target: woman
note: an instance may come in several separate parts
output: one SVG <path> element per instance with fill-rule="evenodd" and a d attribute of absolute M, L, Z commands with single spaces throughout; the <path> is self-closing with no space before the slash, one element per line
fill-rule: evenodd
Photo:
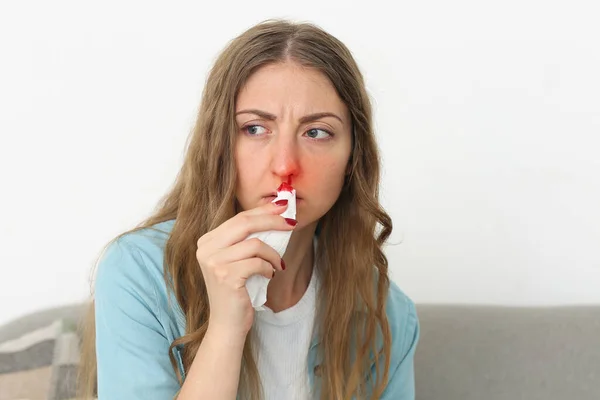
<path fill-rule="evenodd" d="M 221 53 L 209 75 L 183 167 L 171 192 L 165 197 L 157 212 L 135 229 L 121 235 L 110 243 L 98 266 L 94 304 L 84 338 L 82 369 L 83 386 L 89 395 L 97 379 L 99 399 L 306 399 L 414 399 L 413 357 L 420 331 L 413 302 L 388 278 L 388 263 L 381 247 L 392 231 L 391 219 L 378 203 L 379 157 L 372 126 L 371 107 L 360 72 L 349 50 L 338 40 L 314 25 L 267 20 L 237 37 Z M 255 273 L 270 279 L 265 311 L 254 311 L 244 282 Z M 272 203 L 276 187 L 290 179 L 297 192 L 297 220 L 281 218 L 287 202 Z M 275 250 L 260 240 L 245 240 L 249 234 L 271 230 L 293 232 L 282 260 Z"/>

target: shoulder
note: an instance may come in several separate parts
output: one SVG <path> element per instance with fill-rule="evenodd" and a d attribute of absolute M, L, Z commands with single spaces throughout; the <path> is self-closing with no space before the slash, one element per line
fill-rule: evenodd
<path fill-rule="evenodd" d="M 416 306 L 414 302 L 394 281 L 390 280 L 387 298 L 386 309 L 390 325 L 401 326 L 408 324 L 413 324 L 417 322 Z"/>
<path fill-rule="evenodd" d="M 150 304 L 155 303 L 160 291 L 167 287 L 164 283 L 164 249 L 172 224 L 171 220 L 141 230 L 124 235 L 110 243 L 102 255 L 97 267 L 95 286 L 95 296 L 118 298 L 119 294 L 132 294 Z"/>
<path fill-rule="evenodd" d="M 390 280 L 386 299 L 386 313 L 391 335 L 390 360 L 381 359 L 381 363 L 386 363 L 389 367 L 389 375 L 385 391 L 381 399 L 414 399 L 413 382 L 413 360 L 419 336 L 419 324 L 415 304 L 411 298 L 405 294 L 396 283 Z M 382 350 L 384 345 L 382 332 L 378 327 L 378 351 Z M 375 367 L 372 365 L 370 381 L 375 383 L 377 373 Z"/>
<path fill-rule="evenodd" d="M 403 358 L 416 344 L 419 334 L 419 323 L 417 314 L 415 304 L 400 288 L 396 283 L 390 280 L 386 306 L 386 312 L 392 336 L 392 358 L 398 357 Z"/>

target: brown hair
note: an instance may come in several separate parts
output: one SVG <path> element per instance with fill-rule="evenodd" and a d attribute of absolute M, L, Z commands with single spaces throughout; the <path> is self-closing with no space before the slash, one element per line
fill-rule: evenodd
<path fill-rule="evenodd" d="M 321 343 L 318 350 L 323 358 L 321 373 L 321 399 L 346 399 L 353 396 L 364 398 L 370 369 L 375 361 L 377 379 L 370 398 L 376 399 L 380 397 L 388 381 L 391 337 L 386 311 L 386 300 L 389 284 L 387 259 L 381 247 L 392 231 L 391 219 L 378 202 L 380 160 L 373 130 L 371 106 L 362 75 L 351 53 L 343 43 L 313 24 L 291 22 L 283 20 L 267 20 L 251 28 L 230 42 L 217 59 L 206 81 L 196 123 L 190 137 L 184 162 L 171 191 L 162 199 L 153 215 L 131 230 L 113 239 L 168 220 L 176 219 L 166 245 L 164 257 L 165 279 L 168 289 L 173 291 L 186 319 L 186 334 L 173 342 L 171 346 L 184 345 L 183 358 L 184 371 L 188 371 L 207 329 L 209 310 L 204 281 L 195 256 L 198 239 L 236 214 L 236 171 L 233 152 L 237 131 L 235 116 L 235 101 L 240 90 L 250 75 L 259 68 L 270 63 L 291 61 L 320 71 L 329 78 L 341 99 L 349 109 L 353 128 L 353 145 L 346 182 L 336 203 L 321 219 L 317 251 L 317 267 L 321 277 L 316 324 L 320 327 Z M 87 398 L 95 391 L 96 375 L 94 307 L 92 302 L 84 327 L 80 378 L 82 395 Z M 239 393 L 252 400 L 260 399 L 261 390 L 258 372 L 252 353 L 251 341 L 247 339 L 243 354 Z M 377 341 L 378 328 L 382 336 L 383 350 L 378 352 Z M 171 364 L 182 382 L 174 357 L 170 351 Z"/>

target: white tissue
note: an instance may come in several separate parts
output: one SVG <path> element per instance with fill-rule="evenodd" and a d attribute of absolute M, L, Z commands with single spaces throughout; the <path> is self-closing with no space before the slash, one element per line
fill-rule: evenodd
<path fill-rule="evenodd" d="M 270 280 L 261 275 L 251 275 L 246 282 L 246 286 L 253 308 L 258 311 L 265 310 L 264 305 L 267 299 L 267 287 Z M 290 239 L 292 231 L 276 231 L 272 230 L 262 232 L 254 233 L 248 236 L 246 240 L 256 237 L 276 250 L 281 257 L 283 257 Z M 296 190 L 291 191 L 278 191 L 278 196 L 273 202 L 283 199 L 288 199 L 288 204 L 286 211 L 280 215 L 284 218 L 296 219 Z"/>

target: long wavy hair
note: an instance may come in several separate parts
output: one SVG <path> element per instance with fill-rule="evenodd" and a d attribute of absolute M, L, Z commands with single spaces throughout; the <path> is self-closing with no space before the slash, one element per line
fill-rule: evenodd
<path fill-rule="evenodd" d="M 319 222 L 316 263 L 321 279 L 316 319 L 320 337 L 319 355 L 323 361 L 320 371 L 321 399 L 365 398 L 369 384 L 369 398 L 376 399 L 380 397 L 388 381 L 391 337 L 386 311 L 386 299 L 389 287 L 388 262 L 381 248 L 393 230 L 391 220 L 379 203 L 380 158 L 373 129 L 371 106 L 362 75 L 351 53 L 343 43 L 314 24 L 275 20 L 267 20 L 249 29 L 231 41 L 218 57 L 206 81 L 196 122 L 188 140 L 184 162 L 171 190 L 162 198 L 153 214 L 133 229 L 118 235 L 111 243 L 123 236 L 162 222 L 175 219 L 164 253 L 164 277 L 168 290 L 172 291 L 185 316 L 185 335 L 172 342 L 168 356 L 181 384 L 183 380 L 172 352 L 174 346 L 183 345 L 183 364 L 186 374 L 207 330 L 210 310 L 205 284 L 196 256 L 197 240 L 236 214 L 236 171 L 233 151 L 237 134 L 235 106 L 238 93 L 253 72 L 266 64 L 291 61 L 317 70 L 328 77 L 351 114 L 353 142 L 345 184 L 337 201 Z M 96 368 L 94 306 L 93 299 L 84 322 L 79 380 L 81 397 L 88 398 L 94 395 L 96 388 Z M 244 398 L 259 400 L 262 392 L 251 340 L 247 339 L 244 348 L 238 393 Z M 377 379 L 369 381 L 371 368 L 375 368 Z"/>

